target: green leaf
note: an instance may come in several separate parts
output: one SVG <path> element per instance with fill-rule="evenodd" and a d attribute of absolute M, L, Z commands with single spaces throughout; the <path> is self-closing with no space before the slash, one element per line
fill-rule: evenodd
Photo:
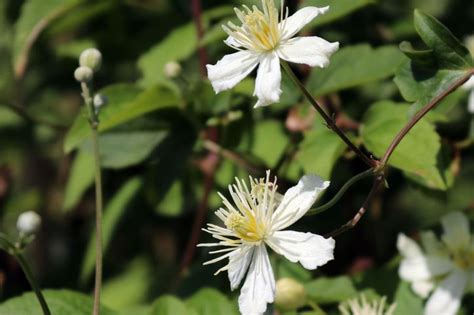
<path fill-rule="evenodd" d="M 437 60 L 440 68 L 447 69 L 467 69 L 473 66 L 473 60 L 467 48 L 452 34 L 450 30 L 433 17 L 417 10 L 415 10 L 414 17 L 414 22 L 416 30 L 428 47 L 432 49 L 434 53 L 438 58 Z"/>
<path fill-rule="evenodd" d="M 76 156 L 72 165 L 71 170 L 66 186 L 64 199 L 63 204 L 63 210 L 68 211 L 72 209 L 80 200 L 83 195 L 88 188 L 93 184 L 95 171 L 94 158 L 92 154 L 84 150 L 80 150 Z"/>
<path fill-rule="evenodd" d="M 100 133 L 156 110 L 168 108 L 176 107 L 178 103 L 178 97 L 168 89 L 160 86 L 152 87 L 142 92 L 140 89 L 133 85 L 119 84 L 104 88 L 100 93 L 104 95 L 108 98 L 108 104 L 100 111 Z M 70 152 L 91 136 L 90 128 L 86 117 L 85 110 L 77 118 L 66 137 L 64 147 L 66 153 Z"/>
<path fill-rule="evenodd" d="M 331 177 L 332 170 L 337 161 L 343 153 L 346 147 L 343 141 L 332 131 L 323 126 L 319 129 L 310 131 L 305 134 L 303 142 L 300 145 L 296 158 L 306 174 L 316 174 L 325 179 L 330 179 Z"/>
<path fill-rule="evenodd" d="M 136 195 L 142 186 L 142 180 L 139 178 L 132 178 L 126 182 L 114 196 L 107 205 L 104 211 L 102 236 L 103 242 L 103 253 L 105 255 L 112 238 L 115 229 L 118 224 L 120 219 L 126 211 L 129 204 Z M 81 270 L 80 281 L 84 283 L 91 275 L 95 265 L 95 233 L 92 233 L 83 261 Z"/>
<path fill-rule="evenodd" d="M 150 264 L 145 257 L 139 257 L 132 260 L 119 275 L 106 281 L 103 286 L 102 291 L 101 303 L 110 308 L 117 311 L 134 306 L 140 305 L 141 303 L 145 302 L 147 294 L 153 282 L 153 272 Z"/>
<path fill-rule="evenodd" d="M 415 11 L 415 15 L 414 22 L 416 30 L 429 49 L 421 50 L 416 50 L 407 42 L 402 43 L 401 48 L 407 57 L 396 73 L 395 82 L 405 100 L 414 103 L 412 113 L 414 113 L 433 100 L 441 95 L 462 78 L 468 75 L 468 71 L 474 67 L 474 63 L 467 48 L 463 46 L 459 40 L 443 25 L 433 17 L 425 14 L 419 11 Z"/>
<path fill-rule="evenodd" d="M 149 156 L 159 143 L 163 141 L 168 134 L 168 131 L 159 130 L 157 131 L 131 131 L 107 133 L 100 136 L 99 142 L 100 144 L 101 162 L 102 168 L 107 168 L 118 169 L 128 167 L 139 164 Z"/>
<path fill-rule="evenodd" d="M 312 71 L 307 83 L 308 88 L 316 97 L 337 91 L 354 87 L 381 80 L 393 75 L 404 59 L 402 53 L 394 46 L 383 46 L 375 49 L 366 44 L 347 46 L 339 50 L 331 59 L 330 65 L 326 68 Z"/>
<path fill-rule="evenodd" d="M 93 307 L 93 298 L 89 295 L 67 290 L 43 290 L 45 298 L 52 314 L 57 315 L 61 314 L 74 315 L 90 315 Z M 43 314 L 35 294 L 33 292 L 29 292 L 18 297 L 13 298 L 0 305 L 0 314 L 11 315 L 38 315 Z M 101 307 L 101 315 L 117 315 L 116 313 L 104 307 Z"/>
<path fill-rule="evenodd" d="M 237 315 L 238 313 L 237 308 L 229 301 L 227 297 L 218 291 L 214 289 L 208 288 L 204 288 L 199 291 L 187 300 L 186 303 L 188 307 L 196 311 L 197 314 L 202 315 L 211 315 L 220 314 Z"/>
<path fill-rule="evenodd" d="M 158 83 L 165 84 L 168 80 L 165 76 L 164 67 L 167 63 L 172 61 L 177 62 L 184 60 L 190 57 L 198 49 L 197 33 L 195 23 L 191 22 L 180 27 L 176 28 L 163 40 L 140 57 L 138 61 L 138 67 L 143 75 L 139 85 L 147 87 Z M 231 14 L 233 12 L 231 7 L 222 7 L 204 12 L 202 17 L 204 26 L 208 24 L 210 20 Z M 208 44 L 211 40 L 208 38 L 206 40 Z M 220 31 L 225 34 L 223 30 Z M 214 38 L 220 38 L 215 36 Z"/>
<path fill-rule="evenodd" d="M 262 161 L 267 167 L 274 167 L 283 153 L 289 141 L 288 137 L 283 126 L 279 121 L 273 120 L 267 120 L 262 122 L 257 123 L 252 131 L 244 141 L 239 145 L 239 151 L 244 152 L 248 152 Z"/>
<path fill-rule="evenodd" d="M 372 4 L 376 3 L 376 0 L 303 0 L 299 6 L 301 8 L 308 6 L 312 6 L 321 7 L 330 6 L 329 11 L 325 14 L 316 18 L 310 23 L 309 22 L 308 27 L 315 27 L 330 23 L 366 6 Z"/>
<path fill-rule="evenodd" d="M 447 183 L 438 167 L 438 155 L 441 147 L 440 138 L 431 124 L 422 119 L 407 135 L 396 149 L 389 161 L 389 164 L 397 168 L 421 177 L 426 180 L 426 185 L 431 188 L 447 190 Z M 361 133 L 365 146 L 377 156 L 381 157 L 385 152 L 394 138 L 405 125 L 408 121 L 409 115 L 408 116 L 409 106 L 406 104 L 399 104 L 388 101 L 383 101 L 375 104 L 367 111 L 363 118 L 363 122 L 361 128 Z"/>
<path fill-rule="evenodd" d="M 164 295 L 159 298 L 153 303 L 152 309 L 149 315 L 173 315 L 177 314 L 188 315 L 196 315 L 198 314 L 194 309 L 188 308 L 184 302 L 173 296 L 169 295 Z"/>
<path fill-rule="evenodd" d="M 356 296 L 357 295 L 357 291 L 352 282 L 350 278 L 346 276 L 342 276 L 338 277 L 330 278 L 323 277 L 312 281 L 305 284 L 305 288 L 308 295 L 311 299 L 317 303 L 323 304 L 327 304 L 340 302 Z"/>
<path fill-rule="evenodd" d="M 410 285 L 406 282 L 400 282 L 396 292 L 395 298 L 395 302 L 397 305 L 394 315 L 417 314 L 423 314 L 423 303 L 422 299 L 414 294 L 411 290 Z"/>
<path fill-rule="evenodd" d="M 28 61 L 28 57 L 33 44 L 41 33 L 50 23 L 70 10 L 82 0 L 50 0 L 46 1 L 40 0 L 28 0 L 23 5 L 20 16 L 15 26 L 14 32 L 13 51 L 13 62 L 16 76 L 20 76 L 24 73 Z"/>

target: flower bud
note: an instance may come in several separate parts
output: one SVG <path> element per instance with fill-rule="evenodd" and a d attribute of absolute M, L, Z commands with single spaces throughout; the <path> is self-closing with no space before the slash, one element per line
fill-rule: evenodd
<path fill-rule="evenodd" d="M 278 280 L 276 284 L 276 290 L 275 303 L 276 307 L 282 311 L 290 311 L 295 310 L 305 305 L 307 300 L 304 286 L 302 284 L 291 278 L 283 278 Z"/>
<path fill-rule="evenodd" d="M 468 49 L 473 57 L 474 59 L 474 35 L 470 35 L 472 36 L 468 36 L 465 40 L 465 43 Z"/>
<path fill-rule="evenodd" d="M 41 218 L 36 212 L 32 211 L 22 213 L 18 218 L 17 223 L 17 229 L 21 234 L 30 235 L 36 233 L 39 229 L 41 225 Z"/>
<path fill-rule="evenodd" d="M 94 106 L 96 109 L 97 110 L 104 106 L 108 104 L 108 98 L 105 96 L 101 94 L 96 94 L 93 99 L 93 102 Z"/>
<path fill-rule="evenodd" d="M 94 48 L 91 48 L 84 50 L 81 54 L 79 59 L 79 63 L 81 67 L 86 67 L 90 68 L 93 72 L 97 72 L 100 68 L 102 63 L 102 55 L 100 51 Z"/>
<path fill-rule="evenodd" d="M 74 76 L 76 80 L 82 83 L 91 81 L 93 77 L 93 72 L 91 68 L 82 66 L 76 69 L 74 73 Z"/>
<path fill-rule="evenodd" d="M 171 79 L 175 78 L 181 73 L 182 69 L 181 65 L 179 63 L 172 61 L 165 64 L 164 69 L 165 76 L 169 79 Z"/>

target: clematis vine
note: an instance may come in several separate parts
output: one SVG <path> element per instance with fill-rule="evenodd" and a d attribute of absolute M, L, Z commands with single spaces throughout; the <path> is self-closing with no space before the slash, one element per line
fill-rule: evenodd
<path fill-rule="evenodd" d="M 453 212 L 444 216 L 441 220 L 444 232 L 440 242 L 432 232 L 425 232 L 421 234 L 422 247 L 402 233 L 398 236 L 397 246 L 403 258 L 399 268 L 399 274 L 401 278 L 411 283 L 414 292 L 424 298 L 428 297 L 431 291 L 435 291 L 425 304 L 424 315 L 440 314 L 447 315 L 455 315 L 459 310 L 464 293 L 474 292 L 474 236 L 470 234 L 469 221 L 463 213 Z"/>
<path fill-rule="evenodd" d="M 280 15 L 273 0 L 262 0 L 262 10 L 254 6 L 250 8 L 244 5 L 242 10 L 235 8 L 236 14 L 242 25 L 238 26 L 230 22 L 222 27 L 229 36 L 225 41 L 228 46 L 239 51 L 225 56 L 215 65 L 207 65 L 208 76 L 216 93 L 233 88 L 259 65 L 256 80 L 254 94 L 258 99 L 255 107 L 266 106 L 278 102 L 281 94 L 281 78 L 280 59 L 295 63 L 324 68 L 329 65 L 329 57 L 339 49 L 339 42 L 331 43 L 319 37 L 314 36 L 304 37 L 293 37 L 307 24 L 320 15 L 328 11 L 329 7 L 305 7 L 289 17 L 288 8 L 284 8 L 284 0 L 281 1 Z"/>
<path fill-rule="evenodd" d="M 276 180 L 270 182 L 270 172 L 267 171 L 266 178 L 258 179 L 250 178 L 250 187 L 242 180 L 236 179 L 236 183 L 229 186 L 231 201 L 220 194 L 224 205 L 214 213 L 225 225 L 221 226 L 209 223 L 204 230 L 213 236 L 218 242 L 199 244 L 199 247 L 224 247 L 209 253 L 222 255 L 203 264 L 207 265 L 228 259 L 228 263 L 215 273 L 227 271 L 230 284 L 232 290 L 238 288 L 241 281 L 246 276 L 239 298 L 239 309 L 242 314 L 261 314 L 265 312 L 268 303 L 273 303 L 275 296 L 275 280 L 266 246 L 294 263 L 298 262 L 306 269 L 313 270 L 333 259 L 333 253 L 335 245 L 334 239 L 320 236 L 315 234 L 284 230 L 305 215 L 321 193 L 328 187 L 329 182 L 321 180 L 318 176 L 310 175 L 302 177 L 296 186 L 292 187 L 284 195 L 278 194 Z"/>

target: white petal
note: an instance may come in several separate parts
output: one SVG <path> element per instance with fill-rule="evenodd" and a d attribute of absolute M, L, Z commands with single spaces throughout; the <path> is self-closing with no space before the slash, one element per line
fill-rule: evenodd
<path fill-rule="evenodd" d="M 410 282 L 417 281 L 424 281 L 432 279 L 437 276 L 443 275 L 452 271 L 454 267 L 452 263 L 447 257 L 431 256 L 423 257 L 419 257 L 409 258 L 404 259 L 400 264 L 399 269 L 399 274 L 401 278 L 405 280 Z"/>
<path fill-rule="evenodd" d="M 228 276 L 232 290 L 236 289 L 239 285 L 246 272 L 251 261 L 255 246 L 242 245 L 239 249 L 234 251 L 232 255 L 229 258 Z"/>
<path fill-rule="evenodd" d="M 296 37 L 281 44 L 278 50 L 279 57 L 290 62 L 302 64 L 306 64 L 312 67 L 319 67 L 323 68 L 328 66 L 330 62 L 329 58 L 339 49 L 339 42 L 331 43 L 319 37 Z"/>
<path fill-rule="evenodd" d="M 255 248 L 252 260 L 245 282 L 243 286 L 238 300 L 240 312 L 244 315 L 250 315 L 263 314 L 267 308 L 267 304 L 274 302 L 275 290 L 275 281 L 272 269 L 265 246 L 263 244 Z"/>
<path fill-rule="evenodd" d="M 471 76 L 471 77 L 467 82 L 462 85 L 462 88 L 466 90 L 469 90 L 474 89 L 474 76 Z"/>
<path fill-rule="evenodd" d="M 258 64 L 258 55 L 255 54 L 248 51 L 239 51 L 239 52 L 227 55 L 226 55 L 215 65 L 207 65 L 208 77 L 216 93 L 230 89 L 236 85 L 248 75 Z"/>
<path fill-rule="evenodd" d="M 243 46 L 238 42 L 238 41 L 233 38 L 235 37 L 229 36 L 224 41 L 224 43 L 233 48 L 239 48 Z"/>
<path fill-rule="evenodd" d="M 321 192 L 325 190 L 329 186 L 330 182 L 328 181 L 323 181 L 319 176 L 313 175 L 305 175 L 300 180 L 296 186 L 294 186 L 287 191 L 278 207 L 273 214 L 272 223 L 272 228 L 274 231 L 281 230 L 289 226 L 301 218 L 311 207 L 317 199 Z"/>
<path fill-rule="evenodd" d="M 474 90 L 470 92 L 468 103 L 468 111 L 470 114 L 474 114 Z"/>
<path fill-rule="evenodd" d="M 401 232 L 398 236 L 397 241 L 397 248 L 401 254 L 404 258 L 410 258 L 423 257 L 424 255 L 421 249 L 417 243 L 402 233 Z"/>
<path fill-rule="evenodd" d="M 276 53 L 272 52 L 264 55 L 261 58 L 256 80 L 255 84 L 255 88 L 254 95 L 258 97 L 258 101 L 255 106 L 255 108 L 272 104 L 277 102 L 280 100 L 281 90 L 281 75 L 280 62 L 278 57 Z"/>
<path fill-rule="evenodd" d="M 428 281 L 416 280 L 418 281 L 413 282 L 411 286 L 413 291 L 419 296 L 423 298 L 424 298 L 428 297 L 429 293 L 433 290 L 434 286 L 434 283 L 435 282 L 426 280 Z"/>
<path fill-rule="evenodd" d="M 463 293 L 466 286 L 467 276 L 464 272 L 459 271 L 453 273 L 444 280 L 435 291 L 428 301 L 425 307 L 424 312 L 425 315 L 432 315 L 436 314 L 449 315 L 455 315 L 459 309 Z"/>
<path fill-rule="evenodd" d="M 464 249 L 468 249 L 471 244 L 471 237 L 470 232 L 469 221 L 463 213 L 459 212 L 452 212 L 442 217 L 441 221 L 443 228 L 444 232 L 442 236 L 442 239 L 446 246 L 452 250 Z"/>
<path fill-rule="evenodd" d="M 267 240 L 268 245 L 278 254 L 282 255 L 290 261 L 294 263 L 300 262 L 303 267 L 307 269 L 312 270 L 327 263 L 329 261 L 334 259 L 335 240 L 332 237 L 327 239 L 319 235 L 309 233 L 304 233 L 292 231 L 277 231 L 270 237 Z"/>
<path fill-rule="evenodd" d="M 316 7 L 305 7 L 299 10 L 294 14 L 281 22 L 279 26 L 283 28 L 282 33 L 282 40 L 288 39 L 292 37 L 302 29 L 306 25 L 319 15 L 321 15 L 325 13 L 329 10 L 329 6 L 320 8 Z"/>

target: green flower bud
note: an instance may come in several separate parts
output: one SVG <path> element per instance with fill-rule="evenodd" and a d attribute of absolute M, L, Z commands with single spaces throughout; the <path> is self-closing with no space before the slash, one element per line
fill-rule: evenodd
<path fill-rule="evenodd" d="M 76 80 L 82 83 L 91 81 L 93 77 L 93 72 L 91 68 L 83 66 L 81 66 L 76 69 L 74 73 L 74 76 Z"/>
<path fill-rule="evenodd" d="M 292 311 L 304 306 L 307 300 L 305 289 L 303 285 L 295 280 L 291 278 L 283 278 L 278 280 L 276 284 L 276 290 L 275 303 L 276 307 L 282 311 Z"/>
<path fill-rule="evenodd" d="M 182 69 L 181 65 L 178 63 L 173 61 L 165 64 L 164 69 L 164 73 L 167 78 L 170 79 L 176 78 L 181 73 Z"/>
<path fill-rule="evenodd" d="M 79 63 L 81 67 L 89 67 L 93 72 L 97 72 L 100 68 L 102 63 L 102 55 L 100 51 L 94 48 L 90 48 L 82 52 L 79 59 Z"/>

